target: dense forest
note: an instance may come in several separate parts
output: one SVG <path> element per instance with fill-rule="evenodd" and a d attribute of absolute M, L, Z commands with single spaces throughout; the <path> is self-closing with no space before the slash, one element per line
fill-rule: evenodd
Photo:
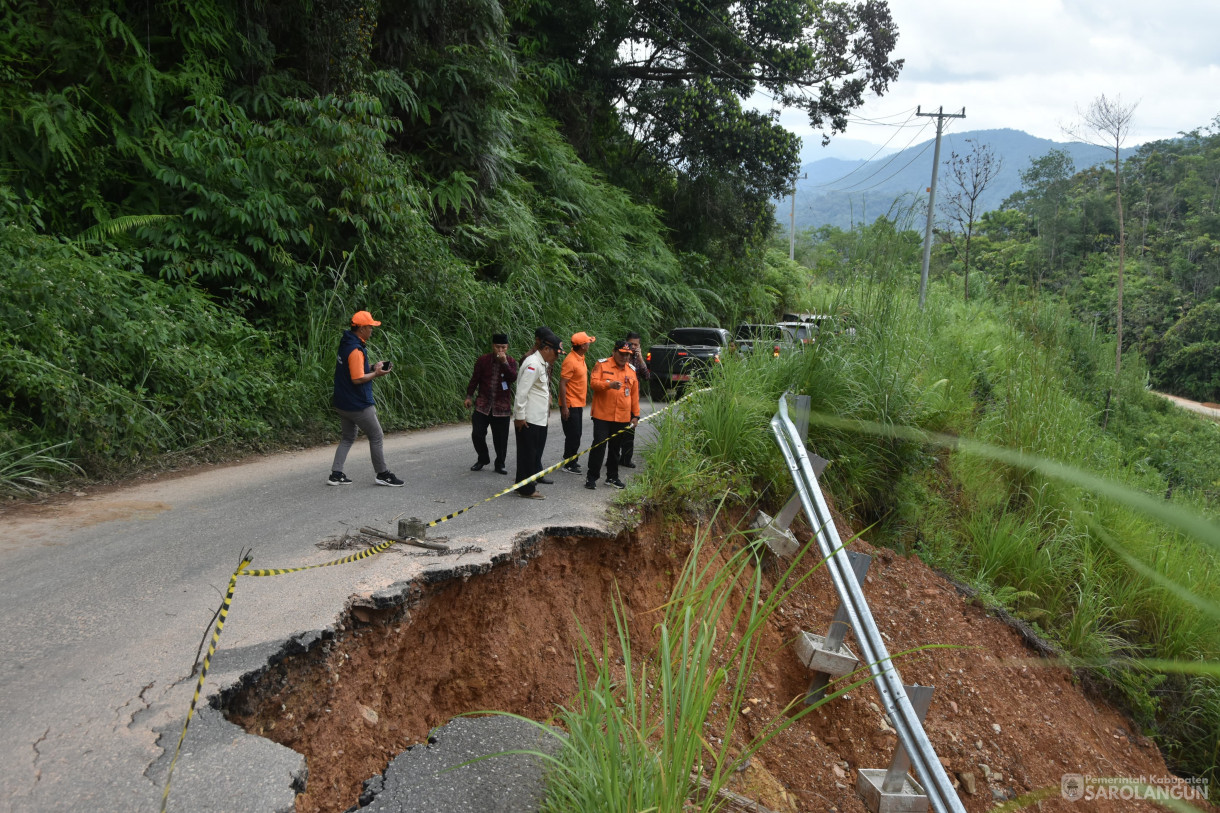
<path fill-rule="evenodd" d="M 1220 119 L 1176 139 L 1143 144 L 1121 164 L 1126 240 L 1126 281 L 1123 305 L 1124 347 L 1134 347 L 1147 361 L 1151 387 L 1197 400 L 1220 402 Z M 1066 152 L 1055 150 L 1032 161 L 1021 173 L 1024 188 L 980 220 L 980 241 L 974 244 L 972 265 L 984 275 L 972 278 L 972 286 L 993 286 L 999 295 L 1025 298 L 1045 292 L 1068 303 L 1080 320 L 1110 334 L 1115 330 L 1118 226 L 1114 170 L 1104 164 L 1077 172 Z M 955 250 L 947 247 L 943 256 L 952 271 L 961 266 Z"/>
<path fill-rule="evenodd" d="M 888 58 L 898 34 L 882 1 L 837 4 L 623 3 L 472 0 L 391 4 L 362 0 L 155 3 L 141 0 L 86 0 L 53 4 L 8 0 L 0 5 L 0 268 L 0 466 L 7 486 L 37 485 L 40 471 L 74 465 L 94 474 L 131 468 L 150 457 L 183 450 L 195 455 L 326 434 L 333 346 L 350 313 L 369 308 L 385 325 L 373 349 L 396 362 L 396 376 L 378 389 L 383 422 L 395 429 L 457 418 L 470 361 L 495 331 L 509 329 L 514 353 L 529 346 L 536 324 L 606 335 L 776 313 L 805 282 L 799 268 L 763 243 L 774 223 L 770 200 L 796 171 L 799 141 L 768 116 L 742 107 L 740 100 L 760 89 L 834 133 L 868 92 L 883 92 L 902 66 Z"/>

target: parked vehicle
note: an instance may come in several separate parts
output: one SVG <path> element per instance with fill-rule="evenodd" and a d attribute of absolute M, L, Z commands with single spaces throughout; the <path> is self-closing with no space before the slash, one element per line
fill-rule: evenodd
<path fill-rule="evenodd" d="M 776 325 L 781 332 L 785 340 L 799 348 L 812 343 L 816 340 L 820 323 L 800 321 L 781 322 Z"/>
<path fill-rule="evenodd" d="M 748 355 L 758 351 L 768 351 L 774 357 L 778 357 L 785 349 L 790 350 L 794 347 L 793 342 L 778 324 L 756 324 L 744 323 L 738 325 L 734 332 L 733 345 L 737 352 L 742 355 Z"/>
<path fill-rule="evenodd" d="M 844 335 L 850 338 L 854 338 L 856 334 L 856 328 L 849 326 L 845 326 L 841 320 L 828 314 L 798 313 L 784 313 L 783 320 L 779 324 L 787 327 L 787 332 L 797 336 L 805 343 L 810 343 L 820 336 L 824 338 L 832 335 Z M 804 325 L 804 330 L 799 326 Z"/>
<path fill-rule="evenodd" d="M 712 327 L 674 328 L 663 338 L 662 343 L 650 347 L 646 359 L 651 375 L 651 385 L 653 398 L 663 397 L 670 392 L 681 394 L 688 382 L 701 371 L 720 361 L 720 355 L 730 346 L 731 338 L 728 330 Z"/>

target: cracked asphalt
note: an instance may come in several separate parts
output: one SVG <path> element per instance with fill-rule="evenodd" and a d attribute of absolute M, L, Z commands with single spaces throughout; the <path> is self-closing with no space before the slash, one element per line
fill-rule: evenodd
<path fill-rule="evenodd" d="M 169 762 L 197 682 L 192 670 L 197 648 L 244 548 L 254 549 L 254 568 L 294 567 L 328 561 L 343 555 L 316 545 L 367 524 L 395 533 L 399 517 L 440 518 L 509 486 L 510 477 L 467 470 L 474 457 L 466 424 L 386 436 L 387 461 L 407 485 L 403 488 L 376 487 L 363 438 L 352 451 L 346 471 L 355 484 L 330 488 L 325 483 L 334 446 L 282 453 L 177 476 L 51 499 L 45 505 L 0 509 L 0 703 L 0 809 L 13 811 L 158 810 Z M 545 501 L 523 500 L 512 494 L 480 506 L 429 532 L 456 547 L 477 546 L 483 552 L 440 557 L 411 555 L 420 549 L 399 547 L 357 563 L 270 578 L 242 578 L 173 779 L 170 811 L 291 810 L 306 767 L 300 754 L 236 728 L 208 703 L 218 692 L 264 664 L 291 640 L 304 643 L 335 623 L 351 599 L 380 603 L 395 601 L 428 572 L 483 563 L 512 552 L 514 539 L 539 533 L 609 533 L 607 507 L 615 489 L 584 490 L 582 478 L 556 471 Z M 557 463 L 563 442 L 557 414 L 553 413 L 544 464 Z M 593 435 L 586 418 L 585 443 Z M 510 442 L 509 471 L 516 458 Z"/>

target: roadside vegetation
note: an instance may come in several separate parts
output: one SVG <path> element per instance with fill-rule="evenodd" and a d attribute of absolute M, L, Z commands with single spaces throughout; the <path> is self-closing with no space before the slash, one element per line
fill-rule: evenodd
<path fill-rule="evenodd" d="M 730 360 L 713 371 L 710 391 L 694 397 L 658 427 L 658 439 L 627 495 L 663 512 L 708 512 L 721 494 L 744 505 L 779 505 L 792 488 L 767 424 L 782 391 L 808 394 L 814 403 L 808 446 L 832 462 L 821 480 L 845 518 L 870 540 L 922 558 L 1033 625 L 1079 667 L 1078 674 L 1116 699 L 1159 744 L 1176 771 L 1215 778 L 1220 760 L 1220 591 L 1214 575 L 1220 570 L 1220 480 L 1213 461 L 1220 459 L 1220 426 L 1189 414 L 1144 389 L 1144 363 L 1134 350 L 1127 358 L 1124 389 L 1106 417 L 1106 391 L 1113 377 L 1113 340 L 1080 323 L 1061 303 L 962 302 L 958 285 L 935 283 L 923 313 L 915 306 L 919 240 L 883 221 L 819 246 L 817 278 L 842 281 L 812 285 L 803 307 L 835 315 L 837 329 L 798 355 Z"/>
<path fill-rule="evenodd" d="M 696 533 L 655 632 L 656 647 L 643 653 L 634 650 L 621 598 L 615 605 L 613 634 L 604 640 L 584 636 L 583 651 L 577 653 L 577 694 L 571 707 L 561 710 L 556 719 L 565 733 L 549 777 L 544 811 L 722 810 L 723 800 L 716 796 L 765 744 L 818 707 L 868 680 L 867 674 L 842 682 L 819 701 L 806 706 L 801 697 L 749 738 L 737 732 L 744 708 L 749 713 L 748 694 L 760 655 L 761 632 L 785 598 L 802 586 L 819 567 L 816 548 L 808 548 L 785 564 L 784 571 L 765 578 L 759 552 L 747 533 L 731 531 L 713 545 L 713 533 L 723 500 Z M 692 777 L 705 779 L 706 784 L 690 802 Z M 711 736 L 708 727 L 715 720 L 720 736 Z"/>
<path fill-rule="evenodd" d="M 771 202 L 796 171 L 800 141 L 769 116 L 741 107 L 756 86 L 784 96 L 834 132 L 869 91 L 881 94 L 902 67 L 889 59 L 896 33 L 885 5 L 790 6 L 781 14 L 733 15 L 727 0 L 685 10 L 680 36 L 592 0 L 561 4 L 480 0 L 395 6 L 364 0 L 304 4 L 292 0 L 147 5 L 119 0 L 100 11 L 89 3 L 8 3 L 0 47 L 0 449 L 0 491 L 17 494 L 74 473 L 109 478 L 182 457 L 216 458 L 332 436 L 328 405 L 333 349 L 352 312 L 367 308 L 383 323 L 371 350 L 394 363 L 395 374 L 378 382 L 379 411 L 388 430 L 457 419 L 470 365 L 494 332 L 507 331 L 516 356 L 532 345 L 533 328 L 545 323 L 561 334 L 585 330 L 609 340 L 635 329 L 649 338 L 673 326 L 777 312 L 805 282 L 799 268 L 764 244 L 773 223 Z M 681 65 L 727 26 L 758 48 L 730 56 L 727 72 L 705 58 Z M 621 56 L 628 41 L 656 50 L 655 68 L 643 73 Z"/>

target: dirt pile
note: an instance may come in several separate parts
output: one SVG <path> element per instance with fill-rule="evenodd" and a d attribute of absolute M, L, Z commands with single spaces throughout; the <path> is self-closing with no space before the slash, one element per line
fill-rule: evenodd
<path fill-rule="evenodd" d="M 342 811 L 356 803 L 362 781 L 382 771 L 391 758 L 458 714 L 481 709 L 507 710 L 543 721 L 571 700 L 575 683 L 574 652 L 581 648 L 581 627 L 598 641 L 609 624 L 617 584 L 638 655 L 652 642 L 653 629 L 689 549 L 690 530 L 649 523 L 618 539 L 542 539 L 512 563 L 481 576 L 424 586 L 411 608 L 377 611 L 355 607 L 344 630 L 308 653 L 283 660 L 227 701 L 227 714 L 235 723 L 305 754 L 309 765 L 308 788 L 298 798 L 297 811 Z M 1124 715 L 1085 695 L 1068 669 L 1041 665 L 1016 632 L 969 601 L 921 562 L 857 541 L 851 548 L 874 556 L 864 591 L 892 653 L 940 645 L 895 658 L 905 682 L 936 686 L 925 728 L 970 811 L 981 811 L 1039 788 L 1059 787 L 1062 775 L 1165 777 L 1169 774 L 1154 744 L 1137 733 Z M 768 744 L 735 781 L 732 789 L 778 811 L 864 810 L 854 790 L 856 768 L 886 768 L 897 743 L 870 683 L 818 709 Z M 747 693 L 749 701 L 738 730 L 749 736 L 806 690 L 810 678 L 790 646 L 800 629 L 824 635 L 838 601 L 824 567 L 784 603 L 764 636 L 761 662 Z M 1065 811 L 1073 806 L 1056 792 L 1040 809 Z M 724 720 L 717 719 L 708 731 L 719 737 Z M 779 568 L 765 565 L 764 572 L 773 579 Z"/>

